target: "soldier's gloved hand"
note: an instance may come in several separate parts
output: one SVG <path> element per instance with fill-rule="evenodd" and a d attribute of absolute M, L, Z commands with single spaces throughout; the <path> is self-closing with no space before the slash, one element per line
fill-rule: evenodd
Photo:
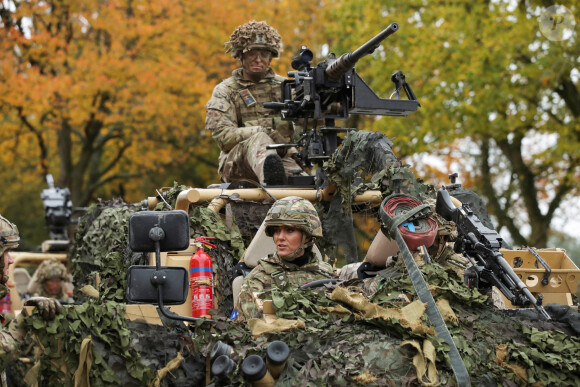
<path fill-rule="evenodd" d="M 42 297 L 32 297 L 24 302 L 24 306 L 34 306 L 38 309 L 44 320 L 50 320 L 54 319 L 55 315 L 62 311 L 62 307 L 58 300 L 50 298 Z"/>
<path fill-rule="evenodd" d="M 288 143 L 288 142 L 287 138 L 282 135 L 281 133 L 276 130 L 274 130 L 269 133 L 270 138 L 274 141 L 275 144 L 284 144 Z M 279 156 L 283 158 L 286 154 L 287 150 L 287 148 L 278 148 L 276 150 Z"/>

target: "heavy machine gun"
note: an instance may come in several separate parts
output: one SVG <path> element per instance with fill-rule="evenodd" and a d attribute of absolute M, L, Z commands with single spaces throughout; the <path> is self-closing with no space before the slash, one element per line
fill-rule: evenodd
<path fill-rule="evenodd" d="M 45 176 L 49 188 L 42 190 L 41 197 L 45 213 L 45 220 L 49 230 L 50 240 L 68 240 L 67 226 L 70 222 L 70 219 L 73 212 L 72 206 L 72 202 L 70 199 L 70 190 L 67 188 L 60 188 L 55 186 L 53 177 L 50 173 Z"/>
<path fill-rule="evenodd" d="M 68 241 L 70 237 L 68 228 L 69 224 L 78 224 L 78 218 L 73 219 L 73 216 L 86 212 L 86 208 L 81 207 L 75 208 L 72 207 L 71 194 L 69 188 L 62 188 L 55 186 L 53 176 L 47 173 L 46 180 L 48 187 L 41 192 L 41 197 L 45 213 L 45 219 L 49 232 L 50 239 L 54 241 Z"/>
<path fill-rule="evenodd" d="M 344 54 L 337 59 L 333 53 L 325 60 L 312 67 L 313 52 L 304 45 L 292 62 L 292 66 L 296 71 L 287 72 L 289 78 L 282 83 L 282 102 L 263 103 L 265 107 L 280 110 L 282 119 L 294 122 L 305 128 L 299 140 L 293 144 L 277 144 L 269 146 L 270 149 L 296 146 L 299 150 L 298 157 L 307 167 L 314 163 L 320 165 L 340 146 L 338 133 L 355 129 L 342 128 L 335 125 L 335 120 L 348 118 L 350 114 L 359 114 L 389 116 L 406 116 L 417 110 L 420 104 L 405 79 L 405 75 L 399 71 L 392 74 L 392 80 L 395 84 L 395 99 L 381 99 L 374 92 L 356 72 L 354 66 L 361 58 L 374 52 L 383 40 L 397 31 L 399 27 L 397 23 L 392 23 L 380 33 L 352 52 Z M 406 92 L 407 100 L 398 99 L 400 90 Z M 319 122 L 323 122 L 323 126 L 318 126 Z"/>

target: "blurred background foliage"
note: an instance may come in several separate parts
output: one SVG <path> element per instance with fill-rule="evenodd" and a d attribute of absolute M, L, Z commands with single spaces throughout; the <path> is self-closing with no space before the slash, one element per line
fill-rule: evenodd
<path fill-rule="evenodd" d="M 285 41 L 281 58 L 273 62 L 274 71 L 284 75 L 302 43 L 314 50 L 316 64 L 331 51 L 340 54 L 353 50 L 395 21 L 401 29 L 356 66 L 358 72 L 380 97 L 387 98 L 394 92 L 391 74 L 402 69 L 422 106 L 407 118 L 353 116 L 343 125 L 383 132 L 394 139 L 395 152 L 431 185 L 447 184 L 447 174 L 458 171 L 460 183 L 483 196 L 499 230 L 515 244 L 539 247 L 568 246 L 570 255 L 578 257 L 580 165 L 580 101 L 579 84 L 580 50 L 577 28 L 564 41 L 549 40 L 541 33 L 538 20 L 552 1 L 429 1 L 336 0 L 332 2 L 293 0 L 188 1 L 184 0 L 77 0 L 27 1 L 5 0 L 0 3 L 0 178 L 3 193 L 0 212 L 21 228 L 23 249 L 33 249 L 47 236 L 39 193 L 46 187 L 45 174 L 52 173 L 57 186 L 70 188 L 74 207 L 86 206 L 98 198 L 122 197 L 126 202 L 137 202 L 155 193 L 155 189 L 178 183 L 201 187 L 218 182 L 217 165 L 218 148 L 204 128 L 205 105 L 215 85 L 237 67 L 236 61 L 222 49 L 235 27 L 250 20 L 264 20 L 278 29 Z M 568 11 L 580 22 L 579 7 L 570 5 Z"/>

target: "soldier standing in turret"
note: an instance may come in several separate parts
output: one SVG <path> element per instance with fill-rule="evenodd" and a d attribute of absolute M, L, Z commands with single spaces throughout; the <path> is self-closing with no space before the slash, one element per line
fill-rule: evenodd
<path fill-rule="evenodd" d="M 281 120 L 279 113 L 262 107 L 264 102 L 281 102 L 281 84 L 284 78 L 274 73 L 270 66 L 272 58 L 278 57 L 281 45 L 281 37 L 275 29 L 264 22 L 252 21 L 237 27 L 226 44 L 227 52 L 232 52 L 232 56 L 240 60 L 242 66 L 234 71 L 231 77 L 223 81 L 215 87 L 211 98 L 206 105 L 207 112 L 205 125 L 219 145 L 221 151 L 218 171 L 223 180 L 227 182 L 237 179 L 249 179 L 268 185 L 277 185 L 284 184 L 288 175 L 303 171 L 292 157 L 297 153 L 296 148 L 272 150 L 265 149 L 268 144 L 289 143 L 292 139 L 293 129 L 289 123 Z"/>
<path fill-rule="evenodd" d="M 5 316 L 2 316 L 2 325 L 0 329 L 0 371 L 3 383 L 5 379 L 4 371 L 9 362 L 15 360 L 19 355 L 19 345 L 23 340 L 26 333 L 21 326 L 24 316 L 21 314 L 16 318 L 5 325 Z M 0 280 L 0 299 L 9 293 L 9 289 L 6 284 L 8 281 L 9 266 L 14 262 L 10 254 L 10 250 L 16 248 L 20 239 L 18 230 L 16 226 L 0 215 L 0 266 L 3 270 Z M 41 297 L 33 297 L 26 301 L 25 305 L 29 305 L 36 306 L 40 311 L 43 318 L 50 321 L 61 309 L 61 305 L 57 300 Z"/>

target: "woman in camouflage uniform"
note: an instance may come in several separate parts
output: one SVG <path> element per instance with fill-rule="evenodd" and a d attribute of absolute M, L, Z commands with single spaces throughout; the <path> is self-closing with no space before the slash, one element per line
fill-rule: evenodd
<path fill-rule="evenodd" d="M 250 179 L 266 185 L 277 185 L 285 183 L 285 177 L 302 170 L 292 157 L 297 153 L 295 148 L 282 148 L 277 151 L 266 149 L 266 145 L 280 143 L 288 144 L 292 139 L 293 129 L 287 122 L 281 121 L 280 113 L 263 107 L 263 102 L 281 102 L 281 84 L 284 78 L 274 73 L 270 66 L 273 57 L 278 57 L 282 39 L 276 30 L 264 22 L 252 21 L 238 27 L 232 34 L 226 44 L 233 57 L 240 60 L 242 67 L 234 70 L 231 77 L 223 81 L 215 87 L 211 98 L 206 105 L 207 111 L 205 125 L 221 149 L 218 172 L 224 180 L 230 182 L 235 179 Z"/>
<path fill-rule="evenodd" d="M 2 371 L 2 378 L 5 378 L 3 371 L 9 362 L 15 360 L 19 355 L 19 344 L 23 339 L 26 333 L 21 327 L 21 322 L 24 317 L 21 313 L 17 318 L 12 320 L 7 324 L 5 320 L 6 316 L 1 316 L 2 320 L 2 327 L 0 330 L 0 371 Z M 9 266 L 14 262 L 10 254 L 10 250 L 18 247 L 19 237 L 19 233 L 16 226 L 0 215 L 0 267 L 4 268 L 0 281 L 0 298 L 5 297 L 10 291 L 6 284 L 8 281 Z M 40 311 L 43 318 L 49 320 L 54 318 L 55 313 L 59 312 L 61 307 L 58 301 L 40 297 L 34 297 L 26 301 L 25 305 L 36 306 Z"/>
<path fill-rule="evenodd" d="M 322 237 L 322 225 L 317 213 L 312 204 L 307 199 L 291 196 L 275 202 L 268 212 L 265 219 L 266 227 L 266 235 L 273 237 L 276 248 L 276 253 L 262 259 L 244 280 L 242 285 L 237 307 L 238 313 L 238 321 L 262 317 L 263 312 L 259 306 L 263 301 L 272 299 L 271 292 L 273 288 L 280 288 L 288 286 L 297 287 L 311 281 L 333 277 L 333 271 L 330 265 L 319 260 L 312 251 L 315 238 Z"/>

